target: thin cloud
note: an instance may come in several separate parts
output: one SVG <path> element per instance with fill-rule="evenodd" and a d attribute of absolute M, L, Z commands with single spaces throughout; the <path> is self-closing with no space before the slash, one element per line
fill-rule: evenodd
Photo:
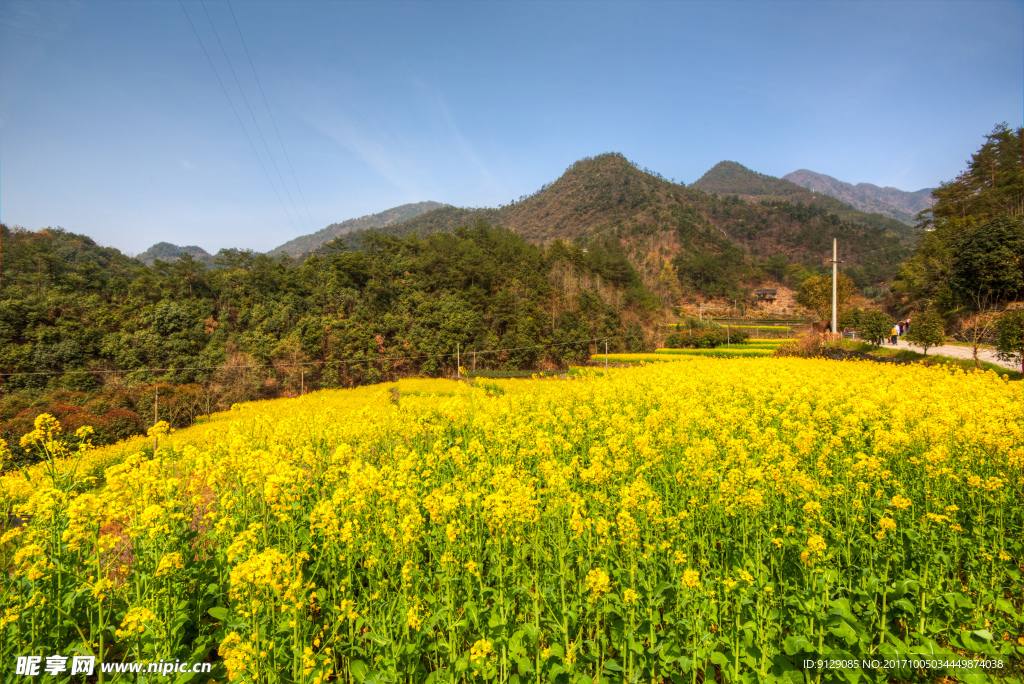
<path fill-rule="evenodd" d="M 356 155 L 365 163 L 408 196 L 416 196 L 419 190 L 419 184 L 408 170 L 415 168 L 415 162 L 397 150 L 397 146 L 379 126 L 373 126 L 376 130 L 369 132 L 360 129 L 355 122 L 343 113 L 333 113 L 329 122 L 322 120 L 311 122 L 319 131 Z"/>
<path fill-rule="evenodd" d="M 457 147 L 466 161 L 480 173 L 491 191 L 501 193 L 503 189 L 480 159 L 457 125 L 445 100 L 439 88 L 435 87 L 430 88 L 434 107 L 441 117 L 451 135 L 454 139 Z"/>

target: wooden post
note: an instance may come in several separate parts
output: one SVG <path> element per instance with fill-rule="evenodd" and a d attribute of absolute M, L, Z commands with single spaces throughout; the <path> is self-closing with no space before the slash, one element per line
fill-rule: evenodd
<path fill-rule="evenodd" d="M 727 323 L 727 348 L 731 348 L 730 335 L 731 326 Z"/>
<path fill-rule="evenodd" d="M 304 369 L 302 369 L 300 379 L 300 396 L 304 396 Z"/>
<path fill-rule="evenodd" d="M 457 380 L 461 380 L 460 357 L 460 346 L 457 342 Z"/>
<path fill-rule="evenodd" d="M 476 351 L 474 351 L 473 354 L 473 370 L 475 373 L 476 367 Z"/>
<path fill-rule="evenodd" d="M 606 338 L 605 343 L 605 359 L 606 363 L 605 367 L 606 373 L 607 375 L 608 367 L 608 342 Z"/>

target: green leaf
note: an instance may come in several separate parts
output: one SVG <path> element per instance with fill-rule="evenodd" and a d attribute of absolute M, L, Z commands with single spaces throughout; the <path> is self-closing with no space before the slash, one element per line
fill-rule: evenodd
<path fill-rule="evenodd" d="M 829 631 L 835 636 L 843 638 L 853 635 L 853 631 L 844 620 L 835 626 L 829 627 Z"/>
<path fill-rule="evenodd" d="M 365 635 L 365 637 L 374 643 L 380 646 L 384 646 L 392 642 L 388 639 L 379 635 L 370 632 Z"/>
<path fill-rule="evenodd" d="M 1016 617 L 1016 612 L 1013 607 L 1009 601 L 1005 599 L 998 599 L 995 604 L 997 609 L 1012 616 Z"/>
<path fill-rule="evenodd" d="M 803 651 L 809 651 L 813 649 L 812 645 L 805 637 L 798 635 L 789 635 L 784 642 L 784 650 L 786 654 L 791 656 Z"/>
<path fill-rule="evenodd" d="M 622 672 L 623 669 L 618 663 L 615 659 L 610 659 L 604 664 L 604 668 L 612 672 Z"/>
<path fill-rule="evenodd" d="M 350 672 L 354 679 L 361 684 L 364 681 L 369 669 L 368 665 L 362 660 L 352 660 L 350 664 Z"/>
<path fill-rule="evenodd" d="M 553 681 L 560 675 L 566 672 L 566 669 L 562 666 L 558 664 L 554 664 L 550 669 L 547 676 L 548 681 Z"/>
<path fill-rule="evenodd" d="M 916 614 L 916 610 L 914 606 L 908 600 L 904 599 L 899 599 L 891 604 L 894 607 L 900 608 L 902 610 L 912 615 Z"/>
<path fill-rule="evenodd" d="M 231 613 L 226 607 L 213 607 L 208 610 L 209 615 L 214 618 L 220 621 L 226 621 Z"/>

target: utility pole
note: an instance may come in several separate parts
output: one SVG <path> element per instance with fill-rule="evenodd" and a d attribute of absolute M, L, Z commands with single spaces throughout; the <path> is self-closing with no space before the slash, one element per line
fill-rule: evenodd
<path fill-rule="evenodd" d="M 832 316 L 831 329 L 833 334 L 837 334 L 837 266 L 839 262 L 837 259 L 837 238 L 833 239 L 833 256 L 831 262 L 833 266 L 832 291 Z"/>
<path fill-rule="evenodd" d="M 154 428 L 158 421 L 158 406 L 159 390 L 158 385 L 155 389 L 154 410 Z M 154 459 L 157 455 L 158 441 L 158 436 L 154 430 L 154 440 L 153 453 Z"/>

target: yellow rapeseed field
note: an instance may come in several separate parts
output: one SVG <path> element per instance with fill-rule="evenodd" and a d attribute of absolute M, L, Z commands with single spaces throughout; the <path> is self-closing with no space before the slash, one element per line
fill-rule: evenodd
<path fill-rule="evenodd" d="M 969 681 L 1018 676 L 1024 645 L 1023 389 L 990 373 L 805 359 L 687 357 L 683 360 L 561 379 L 489 380 L 473 386 L 448 380 L 415 380 L 243 405 L 181 432 L 162 435 L 154 458 L 151 437 L 81 454 L 64 454 L 58 424 L 43 418 L 24 443 L 51 456 L 46 464 L 2 478 L 3 505 L 29 522 L 3 532 L 0 658 L 6 673 L 19 656 L 89 654 L 99 662 L 212 661 L 212 674 L 177 674 L 173 679 L 99 673 L 126 681 L 391 682 L 658 682 L 884 681 L 921 677 Z"/>

